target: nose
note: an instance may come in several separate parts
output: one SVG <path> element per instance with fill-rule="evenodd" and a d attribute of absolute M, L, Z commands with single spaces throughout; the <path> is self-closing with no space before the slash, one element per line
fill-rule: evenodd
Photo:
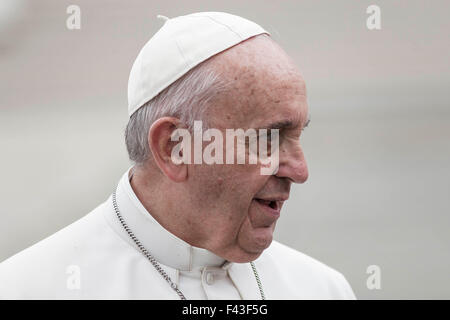
<path fill-rule="evenodd" d="M 281 145 L 279 148 L 279 167 L 276 176 L 282 178 L 286 178 L 296 183 L 303 183 L 307 181 L 308 177 L 308 170 L 306 160 L 301 146 L 298 142 L 288 145 Z"/>

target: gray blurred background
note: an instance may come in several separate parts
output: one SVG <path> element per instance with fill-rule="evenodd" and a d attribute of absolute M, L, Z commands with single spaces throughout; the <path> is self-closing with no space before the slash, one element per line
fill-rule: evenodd
<path fill-rule="evenodd" d="M 156 14 L 172 17 L 199 11 L 223 11 L 243 16 L 264 26 L 296 61 L 307 82 L 311 117 L 310 127 L 304 132 L 303 143 L 311 176 L 306 184 L 294 187 L 277 226 L 276 239 L 321 261 L 344 273 L 359 299 L 450 299 L 450 202 L 450 103 L 449 92 L 450 78 L 449 1 L 391 1 L 313 0 L 269 2 L 265 1 L 50 1 L 0 0 L 0 164 L 2 179 L 0 187 L 0 261 L 46 237 L 86 214 L 108 197 L 129 164 L 122 133 L 127 123 L 127 81 L 131 66 L 141 47 L 162 25 Z M 372 3 L 381 7 L 381 30 L 370 31 L 366 28 L 367 8 Z M 71 3 L 81 7 L 81 30 L 67 30 L 67 8 Z M 381 268 L 381 290 L 368 290 L 366 268 L 374 264 Z"/>

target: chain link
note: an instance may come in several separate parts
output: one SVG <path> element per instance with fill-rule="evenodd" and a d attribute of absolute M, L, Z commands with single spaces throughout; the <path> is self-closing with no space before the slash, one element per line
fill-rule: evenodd
<path fill-rule="evenodd" d="M 128 226 L 119 211 L 116 199 L 116 192 L 113 192 L 112 197 L 113 206 L 117 217 L 121 224 L 124 229 L 137 246 L 141 252 L 150 262 L 158 272 L 169 284 L 172 289 L 177 293 L 181 300 L 186 300 L 186 298 L 182 292 L 178 288 L 176 283 L 174 283 L 168 275 L 156 260 L 140 242 Z M 262 300 L 265 300 L 265 297 L 260 279 L 255 266 L 253 262 L 250 262 L 252 269 L 256 279 Z"/>
<path fill-rule="evenodd" d="M 261 300 L 266 300 L 265 296 L 260 279 L 255 266 L 254 263 L 255 262 L 250 262 L 253 272 L 255 276 L 258 287 L 260 292 L 261 298 Z"/>

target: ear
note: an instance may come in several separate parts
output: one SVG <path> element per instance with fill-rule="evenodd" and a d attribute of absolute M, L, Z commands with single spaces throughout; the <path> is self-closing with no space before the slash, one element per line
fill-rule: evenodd
<path fill-rule="evenodd" d="M 172 157 L 172 151 L 178 142 L 171 140 L 172 135 L 178 127 L 180 123 L 179 119 L 171 117 L 163 117 L 154 122 L 151 127 L 148 134 L 148 139 L 149 147 L 153 155 L 155 162 L 164 175 L 175 182 L 181 182 L 186 180 L 187 176 L 187 165 L 184 163 L 176 163 Z"/>

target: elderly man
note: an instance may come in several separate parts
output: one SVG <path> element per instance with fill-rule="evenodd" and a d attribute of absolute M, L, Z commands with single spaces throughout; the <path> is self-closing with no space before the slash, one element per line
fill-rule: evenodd
<path fill-rule="evenodd" d="M 141 50 L 131 70 L 128 89 L 130 117 L 125 136 L 129 155 L 134 164 L 123 176 L 111 196 L 89 214 L 69 226 L 0 264 L 0 298 L 125 299 L 355 299 L 352 290 L 342 274 L 307 256 L 273 240 L 272 235 L 284 201 L 288 199 L 291 183 L 304 183 L 309 175 L 299 139 L 309 119 L 305 83 L 293 62 L 258 24 L 227 13 L 207 12 L 188 15 L 166 20 L 163 26 Z M 181 129 L 197 134 L 194 124 L 200 120 L 203 128 L 215 128 L 214 140 L 231 127 L 276 132 L 276 144 L 268 146 L 271 155 L 277 154 L 277 162 L 270 174 L 261 174 L 261 167 L 267 167 L 260 158 L 256 163 L 189 162 L 190 144 L 174 152 L 179 140 L 174 140 L 174 132 Z M 233 153 L 240 146 L 217 144 L 216 152 Z M 175 152 L 189 161 L 176 161 Z M 244 143 L 245 155 L 252 153 L 248 145 Z M 203 138 L 199 147 L 204 148 L 209 140 Z"/>

